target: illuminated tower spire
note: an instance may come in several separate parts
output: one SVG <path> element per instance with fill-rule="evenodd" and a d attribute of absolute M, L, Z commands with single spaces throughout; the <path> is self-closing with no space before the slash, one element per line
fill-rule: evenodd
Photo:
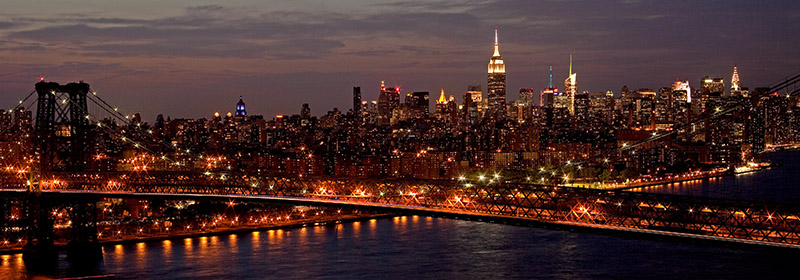
<path fill-rule="evenodd" d="M 737 66 L 735 65 L 733 69 L 733 72 L 731 82 L 731 90 L 734 91 L 739 91 L 740 89 L 740 80 L 739 78 Z"/>
<path fill-rule="evenodd" d="M 552 75 L 552 64 L 549 68 L 549 84 L 548 88 L 553 88 Z"/>
<path fill-rule="evenodd" d="M 573 59 L 572 58 L 572 54 L 570 54 L 570 58 L 569 71 L 569 75 L 572 75 L 572 63 Z"/>
<path fill-rule="evenodd" d="M 569 109 L 570 114 L 574 114 L 574 98 L 577 93 L 577 77 L 576 79 L 577 74 L 573 72 L 572 65 L 572 56 L 570 53 L 569 76 L 565 80 L 565 90 L 564 94 L 568 97 L 569 100 L 566 107 Z"/>
<path fill-rule="evenodd" d="M 488 80 L 487 103 L 488 107 L 487 116 L 496 120 L 504 118 L 505 114 L 506 81 L 506 74 L 504 61 L 499 52 L 499 44 L 496 26 L 495 31 L 494 52 L 488 65 Z"/>
<path fill-rule="evenodd" d="M 440 96 L 437 102 L 435 103 L 440 104 L 444 104 L 448 102 L 447 98 L 446 100 L 444 89 L 442 87 L 441 91 Z"/>
<path fill-rule="evenodd" d="M 498 36 L 497 27 L 495 27 L 495 37 L 494 48 L 494 52 L 493 57 L 498 57 L 500 56 L 499 51 L 499 47 Z"/>

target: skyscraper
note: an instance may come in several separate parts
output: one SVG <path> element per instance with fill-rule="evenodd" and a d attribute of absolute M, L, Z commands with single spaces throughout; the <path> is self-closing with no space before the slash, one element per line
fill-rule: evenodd
<path fill-rule="evenodd" d="M 475 103 L 477 111 L 476 116 L 478 118 L 480 118 L 482 113 L 485 111 L 484 104 L 485 106 L 485 101 L 482 96 L 482 92 L 481 85 L 469 85 L 467 91 L 464 93 L 470 95 L 472 103 Z"/>
<path fill-rule="evenodd" d="M 679 80 L 672 84 L 672 92 L 674 100 L 678 101 L 682 101 L 688 103 L 692 103 L 691 96 L 692 91 L 688 81 L 681 81 Z"/>
<path fill-rule="evenodd" d="M 410 118 L 423 118 L 427 116 L 429 112 L 429 92 L 425 91 L 426 92 L 414 92 L 407 94 L 405 102 L 408 109 Z"/>
<path fill-rule="evenodd" d="M 570 55 L 569 72 L 569 76 L 565 80 L 565 90 L 564 92 L 565 98 L 568 98 L 567 107 L 570 113 L 574 115 L 575 114 L 574 99 L 577 92 L 577 82 L 576 73 L 573 73 L 572 68 L 572 55 Z"/>
<path fill-rule="evenodd" d="M 436 102 L 435 105 L 435 114 L 438 118 L 442 119 L 446 117 L 447 113 L 448 106 L 448 100 L 445 95 L 444 89 L 441 89 L 440 96 Z"/>
<path fill-rule="evenodd" d="M 381 81 L 381 89 L 377 106 L 378 112 L 378 120 L 377 118 L 378 125 L 386 125 L 390 124 L 394 111 L 394 110 L 398 108 L 400 103 L 399 88 L 389 88 L 385 87 L 384 81 Z"/>
<path fill-rule="evenodd" d="M 731 82 L 731 91 L 736 91 L 740 90 L 740 86 L 739 81 L 740 83 L 738 72 L 738 70 L 736 66 L 734 66 L 733 71 Z"/>
<path fill-rule="evenodd" d="M 355 86 L 354 88 L 353 86 L 353 112 L 356 116 L 360 116 L 361 110 L 361 90 L 359 86 Z"/>
<path fill-rule="evenodd" d="M 740 81 L 737 67 L 735 65 L 734 67 L 731 82 L 731 87 L 730 96 L 740 96 L 749 97 L 749 92 L 748 88 L 744 88 L 740 86 Z"/>
<path fill-rule="evenodd" d="M 495 33 L 494 53 L 488 65 L 488 83 L 487 90 L 488 108 L 487 116 L 495 119 L 504 118 L 505 114 L 506 84 L 506 75 L 504 62 L 499 53 L 499 48 L 497 32 L 497 27 Z"/>
<path fill-rule="evenodd" d="M 245 104 L 242 99 L 242 96 L 240 96 L 240 98 L 236 106 L 235 115 L 237 117 L 242 117 L 246 116 Z"/>
<path fill-rule="evenodd" d="M 477 88 L 477 96 L 480 101 L 480 86 L 469 86 L 467 90 L 463 96 L 463 121 L 470 124 L 475 124 L 479 117 L 479 108 L 478 104 L 481 101 L 475 102 L 475 91 Z"/>
<path fill-rule="evenodd" d="M 711 108 L 718 106 L 724 93 L 724 80 L 721 78 L 710 78 L 707 74 L 701 81 L 701 110 L 704 112 Z"/>
<path fill-rule="evenodd" d="M 554 96 L 558 94 L 558 89 L 553 87 L 552 76 L 552 66 L 550 66 L 549 69 L 550 70 L 548 87 L 540 92 L 539 101 L 539 106 L 545 108 L 554 108 Z"/>

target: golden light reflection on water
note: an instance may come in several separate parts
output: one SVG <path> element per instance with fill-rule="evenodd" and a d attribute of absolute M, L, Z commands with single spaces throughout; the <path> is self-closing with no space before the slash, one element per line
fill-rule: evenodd
<path fill-rule="evenodd" d="M 200 248 L 201 250 L 205 250 L 207 248 L 208 244 L 208 237 L 204 236 L 203 236 L 199 238 Z"/>
<path fill-rule="evenodd" d="M 114 246 L 114 248 L 113 257 L 116 259 L 122 259 L 122 258 L 124 255 L 124 249 L 122 244 L 118 244 Z"/>
<path fill-rule="evenodd" d="M 163 251 L 165 256 L 170 256 L 172 253 L 172 242 L 169 240 L 165 240 L 162 242 L 163 246 Z"/>
<path fill-rule="evenodd" d="M 145 269 L 146 261 L 145 262 L 147 251 L 147 247 L 146 243 L 142 242 L 138 243 L 136 243 L 135 256 L 134 261 L 137 269 L 140 270 Z"/>
<path fill-rule="evenodd" d="M 217 236 L 211 236 L 210 238 L 210 242 L 212 246 L 216 246 L 217 245 L 219 241 L 219 237 Z"/>
<path fill-rule="evenodd" d="M 377 219 L 370 219 L 369 222 L 369 234 L 370 236 L 374 236 L 377 232 Z"/>
<path fill-rule="evenodd" d="M 354 237 L 358 237 L 360 234 L 361 222 L 357 221 L 356 221 L 352 223 L 353 227 L 353 233 Z"/>
<path fill-rule="evenodd" d="M 192 252 L 193 246 L 192 248 L 193 242 L 194 241 L 190 238 L 185 238 L 184 240 L 184 244 L 185 250 L 187 254 Z"/>
<path fill-rule="evenodd" d="M 136 244 L 136 251 L 137 257 L 143 257 L 146 252 L 146 243 L 142 242 Z"/>
<path fill-rule="evenodd" d="M 280 229 L 276 230 L 276 241 L 280 242 L 283 239 L 284 235 L 284 230 Z"/>
<path fill-rule="evenodd" d="M 399 229 L 405 229 L 409 220 L 407 216 L 402 216 L 398 217 L 395 217 L 394 222 L 394 226 Z"/>
<path fill-rule="evenodd" d="M 9 261 L 11 257 L 10 255 L 3 255 L 1 256 L 2 260 L 2 266 L 7 266 L 9 265 Z"/>
<path fill-rule="evenodd" d="M 229 247 L 228 247 L 231 252 L 236 253 L 238 252 L 239 247 L 237 243 L 238 243 L 238 235 L 236 234 L 232 234 L 228 236 L 229 242 Z"/>
<path fill-rule="evenodd" d="M 252 239 L 252 244 L 254 249 L 258 249 L 260 246 L 260 233 L 259 231 L 255 231 L 251 233 Z"/>
<path fill-rule="evenodd" d="M 21 254 L 16 254 L 15 257 L 17 265 L 21 265 L 20 266 L 24 264 L 23 255 Z"/>

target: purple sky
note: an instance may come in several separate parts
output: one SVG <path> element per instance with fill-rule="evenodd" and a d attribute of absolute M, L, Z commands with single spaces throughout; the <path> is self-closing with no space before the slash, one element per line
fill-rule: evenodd
<path fill-rule="evenodd" d="M 351 90 L 353 85 L 361 85 L 364 99 L 376 100 L 380 81 L 401 87 L 402 92 L 429 91 L 435 96 L 441 88 L 460 99 L 468 84 L 479 83 L 486 89 L 486 67 L 492 53 L 493 29 L 499 25 L 500 51 L 507 65 L 508 100 L 517 100 L 519 87 L 546 88 L 548 65 L 553 65 L 555 85 L 561 88 L 566 77 L 569 54 L 573 54 L 579 90 L 618 92 L 624 84 L 632 89 L 665 87 L 678 78 L 687 79 L 696 85 L 705 74 L 724 78 L 727 87 L 734 63 L 738 65 L 743 87 L 766 86 L 800 70 L 800 1 L 427 1 L 301 1 L 177 1 L 143 0 L 134 1 L 76 0 L 45 4 L 40 1 L 16 1 L 0 9 L 0 108 L 10 108 L 32 90 L 40 75 L 54 82 L 86 81 L 104 99 L 127 113 L 141 112 L 145 121 L 152 122 L 157 114 L 191 118 L 208 117 L 216 111 L 232 112 L 240 94 L 244 97 L 249 113 L 271 117 L 277 114 L 298 114 L 302 103 L 310 103 L 314 116 L 336 107 L 344 111 L 351 107 Z"/>

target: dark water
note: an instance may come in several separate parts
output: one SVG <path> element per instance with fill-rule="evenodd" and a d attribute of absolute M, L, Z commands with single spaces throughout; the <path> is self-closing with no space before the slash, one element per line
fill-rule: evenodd
<path fill-rule="evenodd" d="M 635 189 L 631 191 L 638 191 L 710 197 L 756 200 L 792 204 L 800 204 L 800 150 L 782 151 L 765 155 L 765 159 L 778 165 L 765 170 L 723 177 L 702 179 L 690 181 L 659 185 Z"/>
<path fill-rule="evenodd" d="M 763 248 L 725 248 L 645 239 L 633 239 L 611 236 L 437 218 L 408 216 L 343 224 L 336 226 L 256 232 L 245 234 L 109 246 L 104 247 L 104 261 L 96 269 L 73 268 L 65 261 L 61 261 L 57 270 L 43 277 L 58 277 L 111 274 L 121 279 L 422 279 L 517 279 L 521 278 L 564 279 L 797 279 L 800 253 Z M 770 154 L 769 159 L 782 165 L 768 170 L 742 175 L 644 188 L 654 192 L 798 203 L 800 197 L 800 150 Z M 41 276 L 27 272 L 20 254 L 0 256 L 0 279 L 22 279 Z"/>
<path fill-rule="evenodd" d="M 121 279 L 427 279 L 506 279 L 519 278 L 572 279 L 645 278 L 664 279 L 745 279 L 784 278 L 794 274 L 800 256 L 766 249 L 733 249 L 640 239 L 630 239 L 599 235 L 438 218 L 408 216 L 342 224 L 337 226 L 267 231 L 227 236 L 192 238 L 183 240 L 108 246 L 104 247 L 104 261 L 99 272 L 114 274 Z M 27 276 L 20 255 L 3 256 L 0 276 L 5 279 L 23 278 Z"/>

